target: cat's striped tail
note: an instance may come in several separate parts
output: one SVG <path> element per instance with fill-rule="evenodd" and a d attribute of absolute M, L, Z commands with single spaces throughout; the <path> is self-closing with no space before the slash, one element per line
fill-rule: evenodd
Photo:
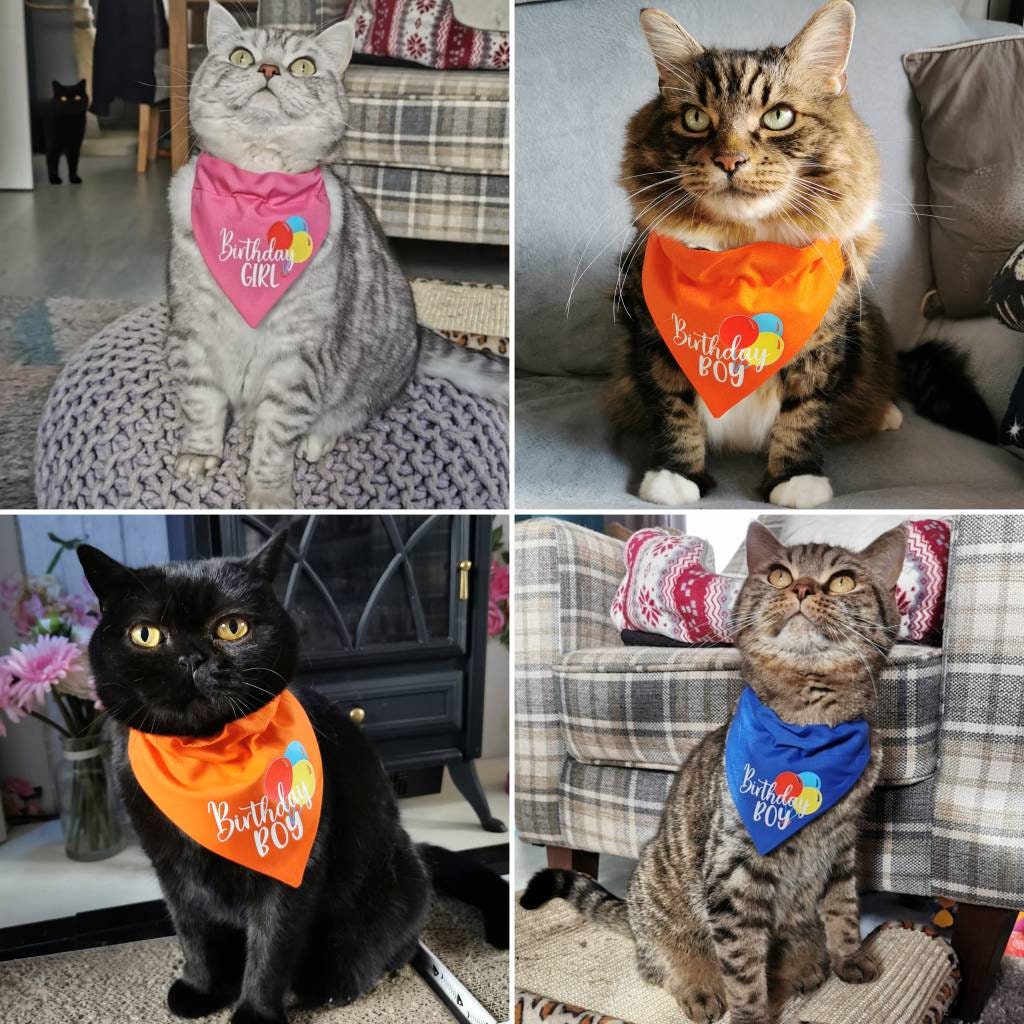
<path fill-rule="evenodd" d="M 903 392 L 920 414 L 944 426 L 993 444 L 998 443 L 999 435 L 997 426 L 988 407 L 971 378 L 966 355 L 946 342 L 931 340 L 898 355 L 903 377 Z"/>
<path fill-rule="evenodd" d="M 626 935 L 632 936 L 625 901 L 616 896 L 587 876 L 573 870 L 544 869 L 533 876 L 520 900 L 520 905 L 527 910 L 537 909 L 556 897 L 564 899 L 586 918 Z"/>
<path fill-rule="evenodd" d="M 509 406 L 509 361 L 487 351 L 471 349 L 453 343 L 420 324 L 417 332 L 420 342 L 417 376 L 431 376 L 445 378 L 462 390 Z"/>

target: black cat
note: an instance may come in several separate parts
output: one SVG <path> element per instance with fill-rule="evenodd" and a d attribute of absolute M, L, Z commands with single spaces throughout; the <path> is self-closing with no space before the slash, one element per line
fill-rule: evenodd
<path fill-rule="evenodd" d="M 78 556 L 101 607 L 101 618 L 88 647 L 98 693 L 115 722 L 115 764 L 120 790 L 140 839 L 157 872 L 185 957 L 184 975 L 173 983 L 166 997 L 172 1014 L 197 1018 L 235 1003 L 232 1024 L 284 1024 L 289 990 L 303 1006 L 349 1003 L 370 990 L 383 975 L 410 962 L 429 908 L 432 872 L 439 886 L 484 908 L 488 938 L 507 948 L 508 886 L 473 861 L 465 877 L 458 869 L 459 856 L 436 848 L 417 849 L 401 826 L 397 803 L 382 765 L 360 730 L 322 696 L 293 685 L 299 650 L 297 631 L 272 589 L 286 538 L 282 531 L 248 561 L 219 559 L 131 570 L 87 544 L 78 548 Z M 287 687 L 300 700 L 315 731 L 322 759 L 324 793 L 319 827 L 301 885 L 295 889 L 210 852 L 173 825 L 138 785 L 126 753 L 128 727 L 159 735 L 213 736 L 226 724 L 265 705 Z M 244 620 L 249 629 L 242 640 L 219 642 L 214 630 L 228 616 Z M 161 637 L 155 647 L 141 648 L 131 641 L 133 628 L 145 624 Z"/>
<path fill-rule="evenodd" d="M 67 160 L 70 183 L 79 184 L 82 180 L 78 175 L 78 161 L 86 127 L 86 114 L 89 102 L 84 79 L 72 86 L 65 86 L 53 80 L 53 99 L 44 107 L 42 119 L 48 175 L 50 184 L 60 184 L 62 180 L 59 175 L 59 161 L 63 154 Z"/>

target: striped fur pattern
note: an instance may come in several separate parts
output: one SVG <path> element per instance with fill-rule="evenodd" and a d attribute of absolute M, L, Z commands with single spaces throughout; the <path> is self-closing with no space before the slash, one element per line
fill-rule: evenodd
<path fill-rule="evenodd" d="M 421 346 L 411 288 L 369 208 L 331 166 L 347 123 L 347 104 L 341 78 L 352 51 L 352 25 L 341 22 L 312 37 L 278 28 L 243 28 L 218 4 L 212 4 L 207 24 L 208 52 L 190 87 L 190 117 L 202 150 L 251 171 L 299 173 L 322 165 L 331 212 L 329 233 L 319 253 L 256 329 L 246 326 L 207 270 L 191 230 L 192 160 L 172 180 L 169 197 L 172 225 L 169 276 L 170 316 L 169 363 L 177 382 L 185 428 L 176 467 L 180 474 L 202 478 L 221 462 L 227 417 L 249 421 L 254 432 L 246 489 L 249 508 L 289 507 L 295 503 L 292 481 L 295 456 L 315 462 L 392 403 L 414 375 Z M 508 392 L 506 370 L 462 348 L 439 357 L 436 339 L 426 339 L 429 358 L 422 369 L 492 398 Z M 298 56 L 311 57 L 318 70 L 310 77 L 296 78 L 285 71 Z M 227 58 L 240 45 L 256 57 L 252 67 L 235 67 Z M 267 80 L 257 69 L 262 62 L 278 65 L 283 72 Z"/>
<path fill-rule="evenodd" d="M 879 776 L 881 753 L 873 735 L 870 766 L 843 800 L 766 857 L 759 856 L 736 810 L 723 773 L 726 725 L 705 736 L 685 761 L 670 792 L 657 834 L 643 849 L 624 904 L 643 978 L 668 990 L 691 1021 L 704 1024 L 730 1012 L 732 1024 L 768 1024 L 785 998 L 819 988 L 832 970 L 846 983 L 866 982 L 877 976 L 877 966 L 860 946 L 855 851 L 863 808 Z M 895 641 L 900 623 L 894 592 L 906 548 L 902 527 L 884 534 L 860 554 L 816 543 L 785 549 L 767 529 L 754 522 L 746 539 L 749 574 L 734 610 L 734 632 L 745 679 L 764 703 L 789 722 L 830 724 L 866 717 L 874 729 L 877 696 L 875 682 Z M 535 906 L 558 894 L 602 920 L 618 921 L 607 896 L 595 882 L 564 872 L 545 871 L 531 882 L 522 905 Z M 852 576 L 856 584 L 848 593 L 832 593 L 831 582 L 839 575 Z"/>
<path fill-rule="evenodd" d="M 648 436 L 652 453 L 639 496 L 666 504 L 693 503 L 715 486 L 706 464 L 708 448 L 764 450 L 768 458 L 761 494 L 776 504 L 808 508 L 832 497 L 824 466 L 825 445 L 898 427 L 902 417 L 893 402 L 900 384 L 894 346 L 880 310 L 862 290 L 867 283 L 867 266 L 882 240 L 874 218 L 881 186 L 879 162 L 872 138 L 845 94 L 845 69 L 853 32 L 853 7 L 844 0 L 830 0 L 787 46 L 751 51 L 705 49 L 667 14 L 651 8 L 640 19 L 659 70 L 660 92 L 629 121 L 620 181 L 631 199 L 638 235 L 620 263 L 619 297 L 628 328 L 606 403 L 614 423 Z M 644 303 L 641 278 L 647 234 L 653 229 L 693 247 L 720 250 L 766 240 L 802 247 L 832 236 L 842 243 L 846 267 L 833 301 L 817 331 L 794 360 L 718 420 L 712 417 L 662 340 Z M 766 125 L 784 123 L 774 111 L 790 111 L 793 123 L 776 130 Z M 706 123 L 700 132 L 686 126 Z"/>

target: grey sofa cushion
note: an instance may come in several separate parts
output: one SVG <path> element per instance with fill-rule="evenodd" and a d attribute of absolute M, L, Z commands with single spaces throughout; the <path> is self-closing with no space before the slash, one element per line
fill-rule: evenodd
<path fill-rule="evenodd" d="M 1019 171 L 1024 162 L 1024 134 L 1006 127 L 1024 124 L 1024 93 L 1018 85 L 1024 76 L 1024 37 L 1012 36 L 915 51 L 904 55 L 903 62 L 921 108 L 921 133 L 927 152 L 927 171 L 931 209 L 930 230 L 931 256 L 938 298 L 947 314 L 958 317 L 983 314 L 990 279 L 1024 235 L 1024 180 Z"/>

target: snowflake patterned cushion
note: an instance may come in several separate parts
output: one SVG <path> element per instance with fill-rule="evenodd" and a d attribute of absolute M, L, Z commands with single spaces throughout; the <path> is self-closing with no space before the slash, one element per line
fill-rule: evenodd
<path fill-rule="evenodd" d="M 995 318 L 1011 329 L 1024 332 L 1024 243 L 1020 243 L 991 280 L 986 304 L 989 311 Z M 1024 369 L 1017 380 L 1001 425 L 1001 442 L 1024 449 Z"/>
<path fill-rule="evenodd" d="M 687 645 L 731 642 L 730 612 L 744 580 L 715 573 L 713 554 L 702 538 L 674 534 L 654 527 L 634 532 L 624 548 L 626 574 L 616 593 L 611 610 L 612 618 L 629 643 L 643 642 L 636 634 L 654 634 Z M 907 553 L 897 587 L 897 603 L 901 613 L 900 640 L 931 643 L 941 636 L 950 538 L 950 524 L 940 520 L 920 520 L 904 523 L 908 534 Z"/>
<path fill-rule="evenodd" d="M 460 22 L 456 17 L 452 0 L 350 0 L 345 16 L 354 22 L 356 52 L 363 55 L 410 62 L 439 70 L 508 70 L 510 50 L 508 32 L 473 28 Z"/>

